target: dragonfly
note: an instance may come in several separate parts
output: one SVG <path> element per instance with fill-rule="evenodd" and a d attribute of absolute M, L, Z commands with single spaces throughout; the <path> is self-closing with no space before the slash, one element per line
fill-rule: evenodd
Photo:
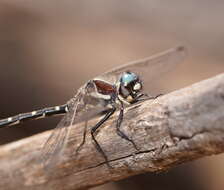
<path fill-rule="evenodd" d="M 102 156 L 108 165 L 109 160 L 102 148 L 96 137 L 96 133 L 105 122 L 118 110 L 118 117 L 116 121 L 116 134 L 128 142 L 132 144 L 134 148 L 138 150 L 138 148 L 133 140 L 122 131 L 122 122 L 124 118 L 124 110 L 130 105 L 149 99 L 155 99 L 160 95 L 152 96 L 143 92 L 152 81 L 166 73 L 183 60 L 186 55 L 186 49 L 182 46 L 177 46 L 179 47 L 172 48 L 153 56 L 137 61 L 122 65 L 121 66 L 104 73 L 88 81 L 78 89 L 74 97 L 65 104 L 46 108 L 26 113 L 19 114 L 15 116 L 0 120 L 0 127 L 13 126 L 22 122 L 33 119 L 38 119 L 58 115 L 64 115 L 64 116 L 45 143 L 42 149 L 42 157 L 45 163 L 49 163 L 59 155 L 62 153 L 70 134 L 70 127 L 79 125 L 77 124 L 85 120 L 86 124 L 88 120 L 100 115 L 101 119 L 94 126 L 89 129 L 92 140 L 97 150 Z M 85 125 L 82 141 L 76 150 L 77 153 L 84 144 L 87 129 L 87 125 Z"/>

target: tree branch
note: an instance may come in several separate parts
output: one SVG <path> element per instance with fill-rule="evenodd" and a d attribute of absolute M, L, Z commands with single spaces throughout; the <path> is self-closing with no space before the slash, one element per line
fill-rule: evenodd
<path fill-rule="evenodd" d="M 95 148 L 88 131 L 86 143 L 76 157 L 74 153 L 80 142 L 82 137 L 82 127 L 76 126 L 73 133 L 73 128 L 63 155 L 60 155 L 55 165 L 51 168 L 46 170 L 41 164 L 36 161 L 40 154 L 41 147 L 50 133 L 50 131 L 40 134 L 6 145 L 0 147 L 0 189 L 18 189 L 22 190 L 27 189 L 41 190 L 45 189 L 50 190 L 70 190 L 86 188 L 111 181 L 118 180 L 134 175 L 148 171 L 152 172 L 156 171 L 165 170 L 185 162 L 209 155 L 216 154 L 224 152 L 224 73 L 215 77 L 163 96 L 155 100 L 146 101 L 142 103 L 128 108 L 125 113 L 125 119 L 122 125 L 122 129 L 128 136 L 134 140 L 140 150 L 138 151 L 128 142 L 117 135 L 115 126 L 116 116 L 109 120 L 103 128 L 98 133 L 96 137 L 109 159 L 112 169 L 108 168 L 104 161 L 104 159 Z M 96 119 L 88 123 L 88 126 L 92 126 Z"/>

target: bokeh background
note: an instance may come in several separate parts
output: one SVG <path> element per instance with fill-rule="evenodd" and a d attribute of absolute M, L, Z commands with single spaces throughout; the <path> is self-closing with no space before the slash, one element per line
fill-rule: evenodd
<path fill-rule="evenodd" d="M 23 0 L 0 0 L 0 80 L 1 84 L 0 97 L 0 117 L 2 118 L 23 112 L 64 103 L 74 95 L 78 87 L 87 80 L 115 66 L 141 58 L 146 57 L 178 45 L 185 45 L 188 49 L 188 57 L 183 65 L 178 68 L 172 76 L 158 87 L 162 91 L 171 91 L 223 72 L 224 68 L 224 1 L 199 0 L 195 1 L 191 0 L 185 1 L 137 0 L 122 1 L 114 0 L 94 0 L 88 1 L 66 0 L 62 1 L 56 0 L 37 1 Z M 95 190 L 115 190 L 126 189 L 135 190 L 140 189 L 165 190 L 224 190 L 224 156 L 220 155 L 207 158 L 180 166 L 167 172 L 157 174 L 153 173 L 136 176 L 116 183 L 110 183 L 93 189 Z M 61 118 L 50 118 L 40 121 L 28 122 L 14 128 L 1 129 L 0 136 L 0 144 L 8 143 L 54 127 Z"/>

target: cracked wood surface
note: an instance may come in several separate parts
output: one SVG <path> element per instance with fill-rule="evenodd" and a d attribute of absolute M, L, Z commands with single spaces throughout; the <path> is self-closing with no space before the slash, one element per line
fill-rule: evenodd
<path fill-rule="evenodd" d="M 134 140 L 139 149 L 138 151 L 133 148 L 132 144 L 121 138 L 115 133 L 115 125 L 116 115 L 107 122 L 97 134 L 97 138 L 108 157 L 113 168 L 111 169 L 107 167 L 102 156 L 96 150 L 88 132 L 86 142 L 78 155 L 74 156 L 74 151 L 77 147 L 82 135 L 82 130 L 77 126 L 73 129 L 64 152 L 53 167 L 46 169 L 37 161 L 40 156 L 40 151 L 43 144 L 49 135 L 50 131 L 40 134 L 18 141 L 0 147 L 0 189 L 18 189 L 22 190 L 26 189 L 41 190 L 68 190 L 81 189 L 94 186 L 111 181 L 119 180 L 139 173 L 159 171 L 168 169 L 182 163 L 209 155 L 218 154 L 224 152 L 224 73 L 215 77 L 163 96 L 155 100 L 146 101 L 142 103 L 128 108 L 125 113 L 125 119 L 122 125 L 122 129 L 128 136 Z M 92 125 L 97 121 L 93 120 L 87 125 Z"/>

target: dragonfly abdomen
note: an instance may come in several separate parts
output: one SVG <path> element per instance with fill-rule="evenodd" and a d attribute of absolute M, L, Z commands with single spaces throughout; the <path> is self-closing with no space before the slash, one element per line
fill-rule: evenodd
<path fill-rule="evenodd" d="M 68 108 L 66 103 L 65 105 L 58 106 L 46 108 L 39 110 L 26 113 L 19 114 L 15 116 L 0 120 L 0 127 L 15 125 L 16 125 L 24 121 L 26 121 L 32 119 L 39 119 L 55 115 L 64 114 L 68 112 Z"/>

